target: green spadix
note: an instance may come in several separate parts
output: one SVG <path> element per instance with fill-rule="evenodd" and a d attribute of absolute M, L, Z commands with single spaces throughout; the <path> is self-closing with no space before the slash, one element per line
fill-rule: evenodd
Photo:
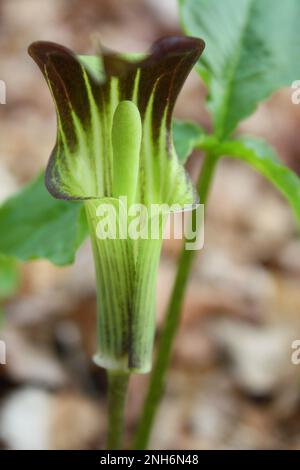
<path fill-rule="evenodd" d="M 113 117 L 112 132 L 113 162 L 113 184 L 112 191 L 114 197 L 127 196 L 128 206 L 135 202 L 138 180 L 140 153 L 142 134 L 142 127 L 141 118 L 137 107 L 132 101 L 123 101 L 118 104 Z"/>

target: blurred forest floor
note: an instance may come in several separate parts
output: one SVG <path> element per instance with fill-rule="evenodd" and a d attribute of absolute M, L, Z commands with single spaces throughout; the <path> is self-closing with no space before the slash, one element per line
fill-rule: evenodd
<path fill-rule="evenodd" d="M 300 244 L 295 223 L 287 204 L 261 177 L 245 166 L 234 161 L 224 160 L 218 169 L 205 219 L 205 248 L 199 252 L 188 288 L 180 331 L 176 343 L 166 391 L 152 436 L 151 447 L 159 449 L 240 449 L 300 449 L 300 368 L 291 364 L 291 341 L 300 338 Z M 0 366 L 0 435 L 3 448 L 84 449 L 103 447 L 106 427 L 105 376 L 89 359 L 96 349 L 95 326 L 96 303 L 93 267 L 89 243 L 84 243 L 73 267 L 57 268 L 42 260 L 21 265 L 22 279 L 20 292 L 5 305 L 6 322 L 0 336 L 7 344 L 7 366 Z M 33 40 L 46 39 L 64 44 L 80 53 L 92 53 L 95 36 L 112 49 L 127 51 L 145 51 L 157 37 L 180 33 L 175 0 L 51 0 L 0 0 L 0 78 L 7 83 L 7 104 L 0 109 L 0 198 L 1 202 L 46 166 L 55 138 L 55 115 L 49 92 L 38 69 L 27 55 L 27 47 Z M 279 152 L 282 159 L 300 174 L 300 107 L 291 105 L 290 90 L 283 90 L 259 107 L 256 113 L 242 125 L 241 131 L 265 137 Z M 209 116 L 204 106 L 205 91 L 198 76 L 193 72 L 183 90 L 176 109 L 177 117 L 197 120 L 205 128 L 210 129 Z M 170 241 L 165 243 L 160 267 L 158 287 L 158 334 L 171 289 L 180 243 Z M 147 381 L 147 376 L 135 376 L 132 381 L 128 406 L 128 436 L 134 429 Z M 201 163 L 201 155 L 193 154 L 187 167 L 195 178 Z"/>

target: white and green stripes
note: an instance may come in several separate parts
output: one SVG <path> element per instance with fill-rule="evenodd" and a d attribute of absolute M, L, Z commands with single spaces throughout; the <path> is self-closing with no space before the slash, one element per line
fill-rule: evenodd
<path fill-rule="evenodd" d="M 156 283 L 158 266 L 162 242 L 162 238 L 151 239 L 150 228 L 146 239 L 133 240 L 129 237 L 122 239 L 115 237 L 114 227 L 119 218 L 120 212 L 124 210 L 121 200 L 112 198 L 104 198 L 100 200 L 90 200 L 85 202 L 85 206 L 89 225 L 95 262 L 97 284 L 98 324 L 98 349 L 94 359 L 97 364 L 109 369 L 145 373 L 151 369 L 152 348 L 155 325 Z M 159 213 L 158 217 L 161 234 L 166 216 Z M 104 213 L 109 224 L 105 224 L 105 234 L 99 221 Z M 124 225 L 128 225 L 128 220 L 123 218 Z"/>

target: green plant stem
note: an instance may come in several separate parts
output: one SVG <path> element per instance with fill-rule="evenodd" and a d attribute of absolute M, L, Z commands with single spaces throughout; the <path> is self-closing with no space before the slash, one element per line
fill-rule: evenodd
<path fill-rule="evenodd" d="M 177 273 L 159 342 L 156 354 L 156 358 L 150 378 L 149 388 L 146 396 L 140 420 L 137 429 L 134 441 L 134 449 L 145 449 L 148 443 L 158 406 L 164 390 L 165 379 L 171 356 L 173 342 L 179 326 L 181 310 L 185 291 L 189 275 L 196 251 L 190 250 L 186 250 L 183 248 L 179 260 Z M 197 186 L 197 190 L 199 194 L 201 203 L 206 204 L 218 157 L 211 152 L 207 152 L 204 159 Z"/>
<path fill-rule="evenodd" d="M 108 379 L 108 425 L 107 448 L 109 450 L 114 450 L 121 449 L 122 445 L 124 426 L 125 408 L 129 378 L 129 373 L 123 372 L 108 371 L 107 373 Z"/>

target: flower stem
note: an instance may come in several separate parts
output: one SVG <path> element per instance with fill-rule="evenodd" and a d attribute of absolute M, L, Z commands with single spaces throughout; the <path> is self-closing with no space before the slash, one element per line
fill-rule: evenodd
<path fill-rule="evenodd" d="M 129 380 L 129 373 L 125 372 L 119 372 L 108 370 L 107 374 L 108 376 L 108 425 L 107 448 L 109 450 L 114 450 L 121 449 L 123 436 L 124 426 L 125 407 Z"/>
<path fill-rule="evenodd" d="M 137 429 L 134 441 L 134 449 L 145 449 L 147 446 L 159 403 L 163 393 L 164 389 L 166 374 L 170 361 L 173 343 L 179 326 L 181 310 L 185 291 L 189 275 L 196 251 L 190 250 L 186 250 L 183 248 L 179 259 L 176 277 L 159 342 L 156 354 L 156 358 L 150 378 L 149 388 L 146 396 L 140 420 Z M 211 152 L 207 152 L 204 159 L 197 186 L 197 190 L 199 194 L 201 203 L 206 204 L 218 157 Z"/>

